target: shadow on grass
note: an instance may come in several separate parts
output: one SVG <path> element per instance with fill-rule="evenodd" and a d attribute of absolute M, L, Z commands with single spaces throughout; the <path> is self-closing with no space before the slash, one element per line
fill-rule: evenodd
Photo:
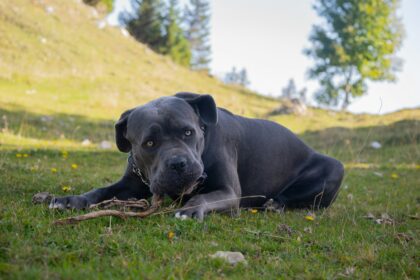
<path fill-rule="evenodd" d="M 420 120 L 410 119 L 393 123 L 389 125 L 384 125 L 356 128 L 333 127 L 321 130 L 305 132 L 299 135 L 303 140 L 316 150 L 347 162 L 360 162 L 366 161 L 377 162 L 381 160 L 391 161 L 395 158 L 400 162 L 415 162 L 420 156 L 418 144 L 420 140 Z M 66 139 L 80 142 L 86 139 L 97 143 L 103 140 L 114 142 L 114 121 L 90 119 L 79 115 L 63 114 L 44 115 L 25 111 L 21 108 L 17 107 L 12 109 L 0 108 L 1 123 L 0 128 L 5 132 L 24 137 L 45 140 L 55 140 Z M 381 149 L 374 150 L 369 144 L 373 141 L 377 141 L 383 145 Z"/>
<path fill-rule="evenodd" d="M 0 108 L 1 124 L 0 125 L 2 132 L 8 132 L 19 136 L 38 139 L 47 140 L 67 139 L 71 140 L 80 141 L 87 139 L 94 142 L 99 142 L 103 140 L 114 141 L 114 121 L 93 120 L 79 115 L 63 114 L 42 115 L 26 111 L 19 108 L 11 110 Z"/>
<path fill-rule="evenodd" d="M 336 157 L 341 160 L 347 161 L 362 160 L 368 160 L 371 158 L 378 160 L 391 161 L 396 158 L 400 161 L 409 162 L 416 162 L 420 156 L 420 148 L 418 144 L 420 144 L 420 120 L 403 120 L 388 125 L 374 126 L 358 128 L 350 128 L 336 127 L 315 131 L 308 131 L 299 135 L 303 140 L 316 150 Z M 375 149 L 370 146 L 373 141 L 377 141 L 381 144 L 381 148 Z"/>

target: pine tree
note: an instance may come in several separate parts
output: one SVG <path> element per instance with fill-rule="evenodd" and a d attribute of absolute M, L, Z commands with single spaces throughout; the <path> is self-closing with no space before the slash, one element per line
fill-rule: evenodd
<path fill-rule="evenodd" d="M 290 79 L 287 86 L 286 87 L 282 89 L 282 98 L 289 99 L 291 99 L 295 97 L 297 93 L 297 89 L 295 84 L 294 79 Z"/>
<path fill-rule="evenodd" d="M 248 78 L 248 74 L 246 69 L 244 67 L 239 73 L 239 75 L 238 82 L 241 86 L 246 87 L 250 84 L 250 82 Z"/>
<path fill-rule="evenodd" d="M 211 50 L 209 42 L 210 30 L 209 23 L 210 25 L 210 6 L 208 0 L 190 0 L 190 4 L 187 8 L 185 14 L 185 22 L 187 26 L 186 31 L 186 37 L 189 41 L 192 55 L 191 63 L 191 67 L 196 70 L 208 70 L 210 61 Z"/>
<path fill-rule="evenodd" d="M 169 5 L 169 9 L 167 17 L 167 21 L 165 25 L 165 30 L 164 43 L 162 53 L 170 56 L 174 62 L 184 66 L 189 66 L 191 59 L 191 53 L 189 43 L 185 37 L 182 29 L 181 29 L 179 21 L 178 2 L 177 0 L 170 0 Z"/>
<path fill-rule="evenodd" d="M 130 20 L 127 24 L 127 29 L 135 39 L 147 45 L 152 49 L 157 52 L 161 52 L 164 41 L 164 33 L 163 35 L 164 28 L 163 24 L 164 18 L 163 14 L 164 8 L 164 3 L 160 0 L 143 0 L 138 2 L 138 9 L 136 17 Z"/>
<path fill-rule="evenodd" d="M 232 67 L 232 69 L 231 71 L 226 73 L 224 78 L 224 82 L 227 84 L 240 85 L 244 87 L 247 87 L 250 83 L 247 72 L 246 68 L 242 68 L 239 72 L 237 71 L 236 67 Z"/>
<path fill-rule="evenodd" d="M 311 78 L 318 79 L 321 86 L 320 91 L 316 93 L 315 98 L 319 103 L 336 106 L 341 105 L 342 109 L 346 109 L 352 99 L 364 95 L 367 91 L 366 81 L 395 81 L 394 71 L 399 67 L 399 60 L 393 55 L 401 47 L 403 35 L 402 24 L 396 13 L 400 0 L 318 0 L 314 7 L 317 13 L 326 19 L 326 24 L 314 26 L 310 39 L 312 43 L 312 48 L 305 51 L 308 56 L 314 58 L 316 64 L 309 72 Z"/>

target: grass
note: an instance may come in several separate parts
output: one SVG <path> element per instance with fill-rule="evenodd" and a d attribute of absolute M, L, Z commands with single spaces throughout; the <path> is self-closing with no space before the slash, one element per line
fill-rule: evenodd
<path fill-rule="evenodd" d="M 54 220 L 79 213 L 51 211 L 44 205 L 32 205 L 31 200 L 33 193 L 48 191 L 58 195 L 76 194 L 111 183 L 121 177 L 127 156 L 118 152 L 114 146 L 108 150 L 97 148 L 101 141 L 114 141 L 113 124 L 121 112 L 156 97 L 182 90 L 213 93 L 219 105 L 246 116 L 263 117 L 279 104 L 275 100 L 264 98 L 239 88 L 227 87 L 207 75 L 192 73 L 153 53 L 146 48 L 123 36 L 118 29 L 98 29 L 89 8 L 74 1 L 39 1 L 17 0 L 10 3 L 0 2 L 0 218 L 0 279 L 77 279 L 81 278 L 202 279 L 356 278 L 385 279 L 406 278 L 419 279 L 419 235 L 420 109 L 402 111 L 386 115 L 357 115 L 313 109 L 305 116 L 273 116 L 269 118 L 292 129 L 311 146 L 344 162 L 346 174 L 340 194 L 331 208 L 316 212 L 315 221 L 305 220 L 306 211 L 289 211 L 281 215 L 262 211 L 255 214 L 243 208 L 240 216 L 232 218 L 221 214 L 211 214 L 202 222 L 176 220 L 171 214 L 153 216 L 144 220 L 105 218 L 84 222 L 76 226 L 59 227 L 51 225 Z M 249 265 L 232 266 L 208 256 L 219 250 L 241 251 L 245 256 Z M 379 219 L 385 213 L 391 217 L 393 224 L 379 224 L 365 217 L 369 212 Z M 376 139 L 384 146 L 380 149 L 372 149 L 369 144 Z M 44 5 L 53 5 L 55 9 L 52 15 L 46 14 Z M 92 144 L 84 146 L 80 143 L 88 138 Z M 168 232 L 176 233 L 173 239 L 168 238 Z M 63 191 L 64 186 L 72 187 L 68 193 Z M 288 234 L 285 224 L 293 230 Z"/>

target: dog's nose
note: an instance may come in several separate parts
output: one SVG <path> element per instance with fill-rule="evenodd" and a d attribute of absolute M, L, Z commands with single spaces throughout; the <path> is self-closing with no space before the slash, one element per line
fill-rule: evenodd
<path fill-rule="evenodd" d="M 176 157 L 172 157 L 169 161 L 169 163 L 168 163 L 170 168 L 177 171 L 183 171 L 187 163 L 187 162 L 186 158 L 179 156 L 174 156 Z"/>

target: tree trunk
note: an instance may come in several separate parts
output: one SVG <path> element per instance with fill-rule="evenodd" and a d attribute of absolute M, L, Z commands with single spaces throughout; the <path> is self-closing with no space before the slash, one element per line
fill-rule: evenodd
<path fill-rule="evenodd" d="M 350 93 L 349 91 L 345 91 L 345 98 L 342 105 L 341 110 L 342 111 L 346 111 L 350 103 L 349 97 L 350 99 Z"/>

